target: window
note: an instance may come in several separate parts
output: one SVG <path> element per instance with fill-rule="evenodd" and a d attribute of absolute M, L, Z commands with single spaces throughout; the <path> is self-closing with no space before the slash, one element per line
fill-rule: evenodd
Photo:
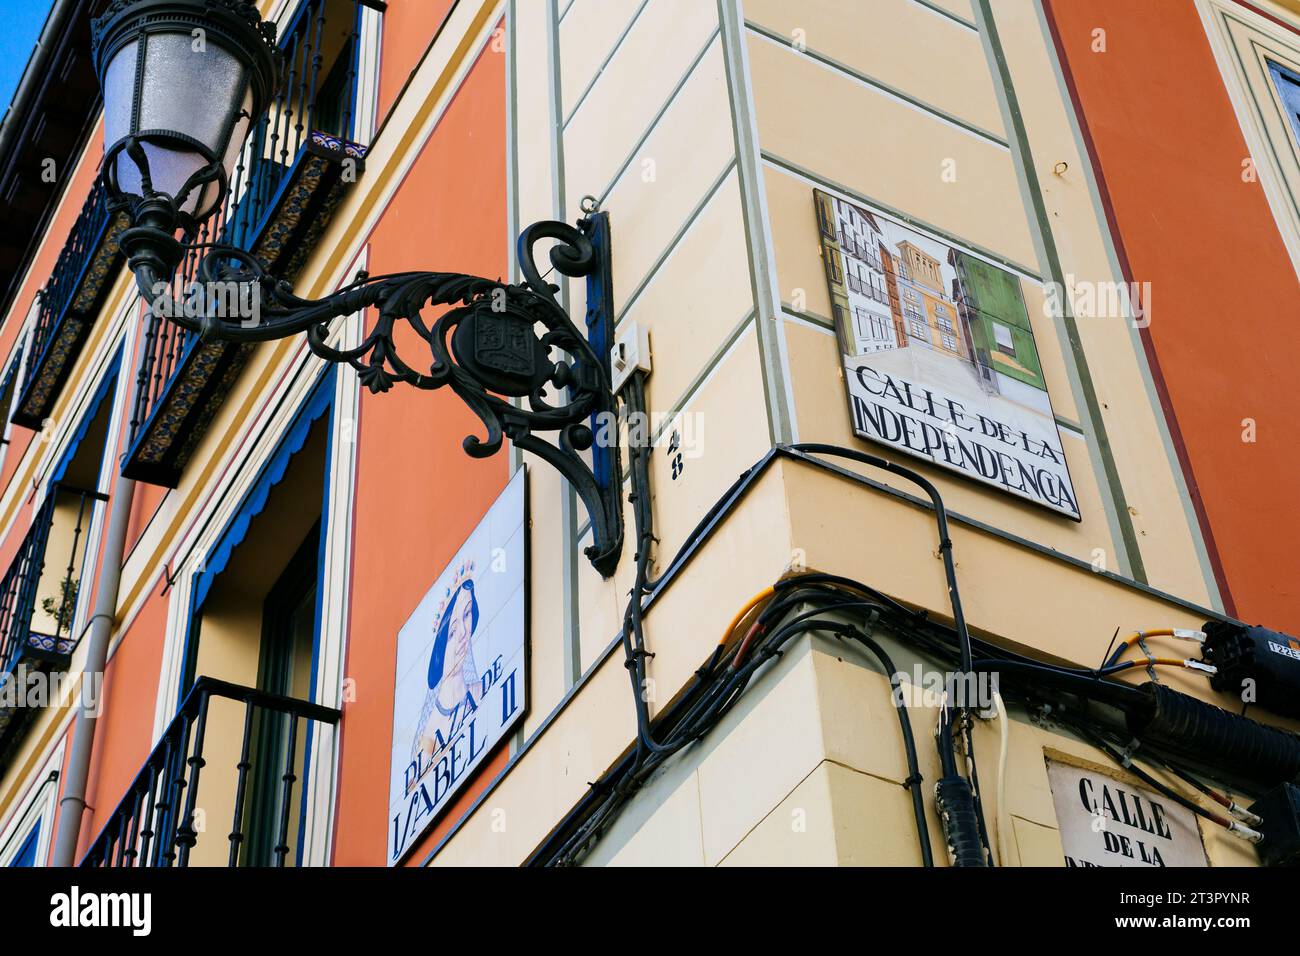
<path fill-rule="evenodd" d="M 839 257 L 833 254 L 833 251 L 828 249 L 824 256 L 824 260 L 829 280 L 833 283 L 839 283 L 843 281 L 843 276 L 840 265 Z"/>
<path fill-rule="evenodd" d="M 886 321 L 884 318 L 861 307 L 855 307 L 854 313 L 857 334 L 860 339 L 867 339 L 873 341 L 885 341 L 889 338 Z"/>
<path fill-rule="evenodd" d="M 39 819 L 18 848 L 14 856 L 8 863 L 7 867 L 36 867 L 38 862 L 37 857 L 41 827 L 41 822 Z"/>
<path fill-rule="evenodd" d="M 832 238 L 836 235 L 835 227 L 828 214 L 828 210 L 830 203 L 829 199 L 825 203 L 818 201 L 816 205 L 817 216 L 820 230 L 822 235 L 828 238 Z"/>
<path fill-rule="evenodd" d="M 942 342 L 945 349 L 955 352 L 958 351 L 956 338 L 952 335 L 945 332 L 942 336 Z"/>
<path fill-rule="evenodd" d="M 22 668 L 57 669 L 67 668 L 82 630 L 80 613 L 87 603 L 81 594 L 82 575 L 99 531 L 100 504 L 108 498 L 97 490 L 105 468 L 105 445 L 111 419 L 118 358 L 114 361 L 84 408 L 75 427 L 59 436 L 65 444 L 54 469 L 43 482 L 43 496 L 37 501 L 26 529 L 15 534 L 17 545 L 0 571 L 0 678 L 8 679 Z M 10 755 L 31 725 L 33 708 L 20 707 L 15 711 L 10 703 L 0 703 L 0 755 Z"/>
<path fill-rule="evenodd" d="M 246 684 L 255 673 L 270 692 L 279 693 L 280 677 L 270 677 L 280 666 L 269 663 L 279 651 L 268 650 L 268 641 L 278 647 L 283 635 L 266 617 L 268 609 L 281 614 L 289 591 L 274 589 L 303 550 L 306 538 L 315 533 L 323 512 L 328 434 L 326 422 L 308 417 L 316 410 L 305 410 L 273 456 L 235 518 L 209 554 L 196 586 L 191 631 L 187 640 L 180 692 L 182 699 L 200 675 Z M 310 680 L 305 685 L 294 677 L 293 690 L 310 692 Z"/>
<path fill-rule="evenodd" d="M 283 55 L 282 80 L 272 104 L 255 122 L 232 176 L 228 211 L 224 211 L 212 228 L 222 230 L 222 239 L 246 249 L 256 242 L 285 185 L 317 132 L 348 141 L 363 139 L 356 130 L 358 44 L 361 10 L 358 0 L 304 0 L 280 30 L 278 43 Z"/>
<path fill-rule="evenodd" d="M 356 48 L 355 37 L 348 37 L 317 92 L 316 109 L 316 123 L 319 129 L 337 136 L 350 139 L 354 134 L 355 67 Z"/>
<path fill-rule="evenodd" d="M 311 529 L 263 601 L 257 689 L 273 694 L 303 700 L 311 697 L 313 652 L 315 647 L 320 521 Z M 247 866 L 269 866 L 274 864 L 274 847 L 278 839 L 279 811 L 286 797 L 293 797 L 282 776 L 289 748 L 292 717 L 287 714 L 266 711 L 256 714 L 253 730 L 253 774 L 247 830 L 247 846 L 241 862 Z"/>
<path fill-rule="evenodd" d="M 992 322 L 995 343 L 997 350 L 1012 357 L 1016 356 L 1016 350 L 1011 329 L 1007 326 L 1000 323 Z"/>
<path fill-rule="evenodd" d="M 1297 145 L 1300 146 L 1300 76 L 1270 61 L 1269 66 L 1271 75 L 1285 109 L 1292 133 L 1296 138 Z"/>
<path fill-rule="evenodd" d="M 26 804 L 11 819 L 0 838 L 0 867 L 41 867 L 45 865 L 50 848 L 53 818 L 58 790 L 58 769 L 63 764 L 64 746 L 60 745 L 49 754 L 40 770 L 25 783 L 19 782 L 23 788 L 21 800 Z"/>
<path fill-rule="evenodd" d="M 1300 95 L 1300 49 L 1295 32 L 1276 18 L 1237 0 L 1204 0 L 1197 5 L 1203 11 L 1211 45 L 1245 137 L 1244 163 L 1248 155 L 1259 173 L 1257 178 L 1269 203 L 1290 257 L 1300 263 Z M 1295 3 L 1281 4 L 1295 9 Z"/>
<path fill-rule="evenodd" d="M 199 677 L 213 678 L 303 705 L 316 699 L 315 665 L 319 627 L 317 600 L 324 573 L 320 543 L 325 530 L 325 510 L 335 371 L 330 367 L 306 399 L 269 456 L 238 509 L 207 554 L 193 584 L 189 630 L 184 640 L 178 699 L 184 701 Z M 238 740 L 247 732 L 252 767 L 244 781 L 205 770 L 200 787 L 208 814 L 233 820 L 238 806 L 239 866 L 274 865 L 277 847 L 285 849 L 285 865 L 295 865 L 307 848 L 304 784 L 313 740 L 305 735 L 308 726 L 294 708 L 246 710 L 219 703 L 208 713 L 208 736 Z M 230 860 L 231 843 L 209 836 L 199 839 L 190 856 L 190 865 L 210 865 Z M 297 782 L 286 786 L 284 773 L 291 773 Z"/>
<path fill-rule="evenodd" d="M 889 306 L 889 300 L 883 279 L 879 274 L 873 274 L 870 278 L 870 286 L 867 293 L 870 297 L 884 305 Z"/>
<path fill-rule="evenodd" d="M 869 313 L 860 307 L 854 307 L 854 318 L 855 334 L 859 340 L 871 338 L 870 317 Z"/>

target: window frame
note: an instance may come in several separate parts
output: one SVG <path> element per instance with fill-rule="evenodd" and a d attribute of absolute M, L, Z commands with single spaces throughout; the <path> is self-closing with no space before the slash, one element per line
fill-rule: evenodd
<path fill-rule="evenodd" d="M 1283 66 L 1271 58 L 1266 58 L 1269 76 L 1285 111 L 1296 149 L 1300 151 L 1300 73 Z"/>
<path fill-rule="evenodd" d="M 63 763 L 65 743 L 61 741 L 46 759 L 38 772 L 29 778 L 20 807 L 0 832 L 0 868 L 10 867 L 30 838 L 35 828 L 39 827 L 33 867 L 46 867 L 53 838 L 53 826 L 59 793 L 60 769 Z"/>

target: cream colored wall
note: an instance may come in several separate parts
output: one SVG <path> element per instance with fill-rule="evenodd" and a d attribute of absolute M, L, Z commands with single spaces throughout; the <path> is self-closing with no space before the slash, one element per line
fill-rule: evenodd
<path fill-rule="evenodd" d="M 911 798 L 903 783 L 909 775 L 889 682 L 875 661 L 857 648 L 816 635 L 795 640 L 781 659 L 754 681 L 742 702 L 707 739 L 667 767 L 632 801 L 586 861 L 589 865 L 854 866 L 920 866 L 921 860 Z M 1010 833 L 1006 835 L 1006 866 L 1064 866 L 1064 857 L 1046 764 L 1047 757 L 1105 773 L 1144 789 L 1148 787 L 1055 728 L 1012 705 L 1006 779 Z M 938 714 L 936 708 L 913 706 L 906 710 L 917 742 L 931 851 L 941 866 L 946 857 L 941 826 L 933 807 L 932 788 L 941 773 L 935 749 L 928 745 Z M 995 721 L 978 721 L 974 730 L 975 747 L 983 755 L 982 798 L 990 828 L 998 817 L 995 761 L 999 731 Z M 1254 865 L 1254 852 L 1246 843 L 1198 820 L 1211 865 Z M 918 660 L 894 640 L 879 635 L 902 672 L 909 673 Z"/>
<path fill-rule="evenodd" d="M 259 668 L 262 631 L 262 611 L 267 595 L 321 514 L 327 432 L 323 423 L 318 423 L 302 449 L 295 455 L 282 481 L 272 490 L 264 510 L 250 522 L 247 535 L 233 553 L 203 607 L 195 676 L 208 676 L 246 686 L 256 686 Z"/>
<path fill-rule="evenodd" d="M 993 82 L 987 68 L 977 34 L 956 24 L 944 24 L 931 9 L 910 0 L 878 0 L 869 4 L 846 4 L 828 0 L 812 0 L 794 5 L 776 0 L 747 0 L 743 8 L 748 22 L 762 32 L 792 46 L 799 45 L 814 56 L 829 59 L 865 83 L 879 84 L 901 96 L 909 97 L 1005 140 L 1006 133 Z M 861 126 L 862 133 L 869 136 L 877 130 L 870 114 L 858 118 L 847 112 L 842 116 Z M 972 17 L 968 2 L 965 6 L 962 16 Z"/>
<path fill-rule="evenodd" d="M 1196 606 L 1214 603 L 1195 527 L 1156 411 L 1135 330 L 1123 321 L 1078 321 L 1099 403 L 1088 408 L 1063 324 L 1043 311 L 1044 249 L 978 7 L 968 0 L 782 4 L 773 0 L 696 4 L 681 12 L 671 0 L 603 4 L 576 0 L 558 23 L 543 3 L 513 5 L 519 222 L 562 213 L 572 220 L 584 192 L 602 197 L 612 218 L 617 317 L 649 326 L 655 367 L 647 385 L 652 412 L 699 412 L 705 438 L 681 481 L 672 481 L 661 453 L 653 457 L 658 571 L 721 492 L 771 444 L 764 344 L 773 342 L 789 378 L 795 436 L 854 446 L 827 300 L 811 199 L 814 185 L 878 206 L 1019 272 L 1083 514 L 1076 524 L 907 459 L 937 484 L 952 509 L 993 527 L 958 520 L 952 532 L 967 617 L 977 632 L 1046 657 L 1088 665 L 1100 659 L 1116 627 L 1200 626 L 1204 612 L 1126 580 L 1112 493 L 1097 455 L 1095 414 L 1107 430 L 1143 561 L 1154 586 Z M 896 720 L 882 673 L 806 642 L 707 739 L 661 771 L 599 844 L 589 863 L 919 863 Z M 434 853 L 432 865 L 519 864 L 634 739 L 632 700 L 616 636 L 633 571 L 629 550 L 612 582 L 601 581 L 571 549 L 565 562 L 564 492 L 548 468 L 532 469 L 531 702 L 513 763 Z M 653 712 L 673 698 L 700 665 L 736 608 L 800 557 L 809 568 L 850 575 L 944 618 L 949 606 L 932 513 L 805 464 L 786 461 L 772 465 L 683 573 L 658 595 L 646 621 Z M 1098 282 L 1120 278 L 1036 6 L 1026 3 L 993 5 L 1063 271 Z M 1104 765 L 1103 754 L 1013 713 L 1010 789 L 1013 863 L 1062 863 L 1043 756 L 1049 751 Z M 927 781 L 936 777 L 930 713 L 914 713 Z M 1206 833 L 1212 861 L 1253 862 L 1254 852 Z M 1198 677 L 1172 672 L 1168 684 L 1223 704 Z M 745 150 L 746 108 L 753 110 L 757 155 Z M 995 729 L 980 726 L 980 753 L 996 753 Z M 712 50 L 708 18 L 721 10 L 723 28 Z M 783 336 L 759 335 L 765 320 L 782 324 Z M 743 26 L 729 49 L 725 17 Z M 574 311 L 583 307 L 581 284 L 569 284 Z M 780 317 L 764 312 L 766 280 Z M 620 159 L 627 170 L 603 193 Z M 937 857 L 939 827 L 929 809 Z"/>
<path fill-rule="evenodd" d="M 649 329 L 655 369 L 647 385 L 649 407 L 665 424 L 682 415 L 701 423 L 699 456 L 688 458 L 682 480 L 672 482 L 661 446 L 652 459 L 659 561 L 670 557 L 711 504 L 770 445 L 746 232 L 727 83 L 727 65 L 716 4 L 687 0 L 653 0 L 649 4 L 577 0 L 572 4 L 514 3 L 516 182 L 520 224 L 542 218 L 578 219 L 583 195 L 597 196 L 611 217 L 615 311 L 620 330 L 633 321 Z M 530 737 L 579 676 L 595 666 L 618 632 L 634 568 L 631 536 L 615 578 L 604 582 L 580 553 L 591 541 L 583 509 L 569 510 L 568 491 L 549 466 L 533 462 L 530 484 L 532 533 L 530 709 L 522 736 Z M 586 307 L 582 282 L 567 283 L 570 311 L 580 316 Z M 693 658 L 717 638 L 681 629 Z M 659 684 L 676 689 L 674 678 L 650 674 Z"/>
<path fill-rule="evenodd" d="M 1031 211 L 1024 199 L 1006 124 L 983 121 L 988 136 L 954 125 L 946 115 L 972 118 L 997 109 L 999 80 L 991 70 L 979 29 L 930 12 L 911 0 L 865 5 L 813 0 L 796 8 L 763 0 L 745 2 L 778 277 L 786 313 L 810 320 L 789 331 L 801 438 L 854 445 L 834 338 L 816 333 L 830 313 L 811 206 L 814 185 L 917 220 L 954 242 L 1020 267 L 1028 276 L 1022 283 L 1055 412 L 1064 424 L 1061 437 L 1084 517 L 1078 525 L 918 462 L 907 462 L 939 485 L 950 507 L 1082 560 L 1099 561 L 1109 570 L 1127 570 L 1113 519 L 1114 502 L 1095 456 L 1097 441 L 1071 376 L 1069 348 L 1060 327 L 1044 312 L 1041 280 L 1049 281 Z M 1213 604 L 1191 520 L 1156 416 L 1134 329 L 1119 317 L 1077 320 L 1108 435 L 1151 584 L 1202 604 Z M 1084 167 L 1049 57 L 1052 52 L 1031 3 L 996 5 L 997 26 L 1021 107 L 1065 273 L 1084 281 L 1115 281 L 1100 217 L 1080 171 Z M 852 58 L 846 36 L 865 36 L 895 52 L 899 63 Z M 872 86 L 855 74 L 870 70 L 880 85 Z M 1076 173 L 1053 175 L 1058 160 Z M 804 54 L 789 45 L 793 36 L 807 46 Z M 905 69 L 923 63 L 922 80 Z"/>
<path fill-rule="evenodd" d="M 681 763 L 671 763 L 599 844 L 591 862 L 686 863 L 906 863 L 916 853 L 908 798 L 902 790 L 902 749 L 885 679 L 876 667 L 844 669 L 832 654 L 810 676 L 794 677 L 769 707 L 760 690 Z M 933 514 L 800 463 L 774 464 L 682 576 L 665 591 L 646 619 L 649 646 L 656 654 L 652 673 L 661 688 L 681 688 L 743 598 L 779 577 L 793 548 L 804 548 L 808 567 L 853 576 L 943 618 L 947 607 L 946 582 L 936 553 Z M 960 523 L 952 532 L 967 617 L 973 629 L 1047 658 L 1093 664 L 1103 656 L 1114 628 L 1199 627 L 1202 615 L 1086 567 L 1067 567 L 1025 544 Z M 635 734 L 626 673 L 618 651 L 605 659 L 433 859 L 434 865 L 516 864 L 525 858 L 598 775 L 621 755 Z M 1009 790 L 1017 853 L 1026 863 L 1060 865 L 1060 850 L 1043 761 L 1050 749 L 1109 768 L 1105 756 L 1071 738 L 1031 728 L 1020 715 L 1014 728 Z M 1211 862 L 1253 863 L 1253 851 L 1207 831 Z M 1232 699 L 1208 693 L 1204 680 L 1189 672 L 1165 671 L 1162 682 L 1227 707 Z M 931 713 L 913 712 L 925 777 L 935 779 Z M 975 744 L 981 754 L 997 753 L 995 731 L 981 724 Z M 789 828 L 793 809 L 805 809 L 806 833 Z M 915 655 L 900 645 L 893 657 L 906 671 Z M 848 496 L 852 504 L 839 513 L 825 507 Z M 787 653 L 779 668 L 792 668 L 797 655 Z"/>

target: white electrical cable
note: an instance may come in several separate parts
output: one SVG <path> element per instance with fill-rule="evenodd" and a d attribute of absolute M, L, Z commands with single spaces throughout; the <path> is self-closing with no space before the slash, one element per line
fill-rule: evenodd
<path fill-rule="evenodd" d="M 1006 769 L 1009 747 L 1009 720 L 1005 704 L 999 692 L 995 688 L 992 695 L 1000 726 L 1000 746 L 997 773 L 996 792 L 995 841 L 997 848 L 998 867 L 1007 866 L 1009 858 L 1006 850 L 1010 829 L 1010 819 L 1006 804 Z"/>

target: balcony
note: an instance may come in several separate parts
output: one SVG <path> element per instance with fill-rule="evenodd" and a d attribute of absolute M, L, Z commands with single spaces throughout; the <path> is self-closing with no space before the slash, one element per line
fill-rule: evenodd
<path fill-rule="evenodd" d="M 858 238 L 842 230 L 839 234 L 839 241 L 841 248 L 845 255 L 859 260 L 878 272 L 883 273 L 885 269 L 878 250 L 870 247 Z"/>
<path fill-rule="evenodd" d="M 96 492 L 56 483 L 51 489 L 0 582 L 0 767 L 5 763 L 36 711 L 53 702 L 49 691 L 36 701 L 27 698 L 37 683 L 31 680 L 33 674 L 46 675 L 67 671 L 78 637 L 72 633 L 93 510 L 108 497 Z"/>
<path fill-rule="evenodd" d="M 847 273 L 846 278 L 848 289 L 855 293 L 878 302 L 886 306 L 890 304 L 888 295 L 886 291 L 873 285 L 869 281 L 864 281 L 852 273 Z"/>
<path fill-rule="evenodd" d="M 129 223 L 126 212 L 109 210 L 103 182 L 97 179 L 60 254 L 50 279 L 39 295 L 40 304 L 30 353 L 33 357 L 24 388 L 14 407 L 12 421 L 25 427 L 39 429 L 49 414 L 87 338 L 96 315 L 120 261 L 117 238 Z"/>
<path fill-rule="evenodd" d="M 80 863 L 92 867 L 293 866 L 301 841 L 301 791 L 294 788 L 302 776 L 306 748 L 298 742 L 311 740 L 321 724 L 335 725 L 342 712 L 309 702 L 270 694 L 206 677 L 199 677 L 159 742 Z M 230 819 L 229 833 L 220 824 Z"/>
<path fill-rule="evenodd" d="M 271 274 L 290 281 L 300 270 L 352 183 L 363 170 L 366 146 L 353 142 L 361 7 L 377 5 L 371 0 L 304 0 L 282 36 L 283 70 L 276 99 L 255 124 L 232 176 L 226 205 L 189 240 L 198 244 L 221 241 L 251 252 Z M 131 424 L 131 445 L 122 472 L 130 478 L 173 488 L 251 353 L 253 346 L 204 341 L 162 318 L 149 315 Z M 200 251 L 188 254 L 173 281 L 178 299 L 196 278 Z"/>

